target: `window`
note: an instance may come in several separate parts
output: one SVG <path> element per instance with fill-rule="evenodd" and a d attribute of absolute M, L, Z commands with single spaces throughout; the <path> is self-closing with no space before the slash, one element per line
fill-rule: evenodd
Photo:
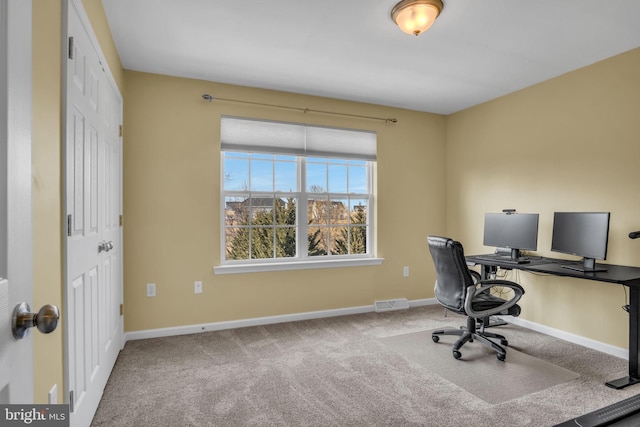
<path fill-rule="evenodd" d="M 376 140 L 375 133 L 278 122 L 271 122 L 224 116 L 221 123 L 223 264 L 290 263 L 373 258 L 372 207 L 373 200 L 372 179 Z"/>

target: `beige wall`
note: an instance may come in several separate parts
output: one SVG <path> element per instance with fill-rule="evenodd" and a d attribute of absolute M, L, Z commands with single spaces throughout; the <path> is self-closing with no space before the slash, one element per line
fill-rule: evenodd
<path fill-rule="evenodd" d="M 608 263 L 640 266 L 640 241 L 627 239 L 628 232 L 640 229 L 639 168 L 636 163 L 640 157 L 640 78 L 640 48 L 476 107 L 452 115 L 447 118 L 447 230 L 450 235 L 464 242 L 466 253 L 479 253 L 492 251 L 482 245 L 483 216 L 485 212 L 498 212 L 505 208 L 515 208 L 521 212 L 538 212 L 540 216 L 538 253 L 549 256 L 561 256 L 550 251 L 553 211 L 611 211 Z M 625 304 L 625 292 L 621 286 L 574 279 L 538 276 L 521 272 L 518 279 L 525 284 L 527 293 L 522 301 L 524 319 L 617 346 L 626 348 L 628 339 L 628 316 L 620 307 Z"/>
<path fill-rule="evenodd" d="M 37 309 L 48 302 L 62 308 L 62 323 L 64 320 L 62 266 L 62 179 L 61 172 L 62 128 L 62 12 L 64 0 L 33 0 L 33 138 L 32 142 L 34 267 L 34 303 L 32 308 Z M 47 403 L 48 393 L 53 385 L 57 384 L 59 402 L 63 402 L 63 323 L 52 334 L 34 334 L 34 403 Z M 101 0 L 82 0 L 116 82 L 122 88 L 123 71 L 109 31 Z"/>
<path fill-rule="evenodd" d="M 126 71 L 124 175 L 125 330 L 132 331 L 374 304 L 374 300 L 404 297 L 411 299 L 431 297 L 433 278 L 432 266 L 427 261 L 425 237 L 430 230 L 444 231 L 445 174 L 444 117 L 404 110 L 157 75 Z M 227 275 L 214 275 L 212 268 L 220 263 L 220 185 L 219 124 L 221 114 L 226 114 L 374 130 L 378 136 L 377 193 L 377 255 L 385 259 L 383 265 L 375 266 Z M 204 92 L 220 97 L 355 114 L 398 118 L 397 124 L 293 111 L 221 101 L 207 102 L 200 97 Z M 146 298 L 146 283 L 157 283 L 157 297 Z M 204 282 L 204 294 L 194 295 L 193 284 L 197 279 Z M 410 266 L 410 278 L 402 278 L 403 265 Z"/>
<path fill-rule="evenodd" d="M 33 4 L 33 60 L 32 159 L 33 191 L 32 195 L 34 254 L 34 298 L 33 309 L 37 310 L 44 304 L 54 304 L 63 309 L 62 297 L 61 210 L 60 178 L 61 168 L 61 24 L 61 1 L 35 0 Z M 34 340 L 34 402 L 47 404 L 47 393 L 55 383 L 58 388 L 58 400 L 62 403 L 63 377 L 63 324 L 52 333 L 47 335 L 32 333 Z"/>

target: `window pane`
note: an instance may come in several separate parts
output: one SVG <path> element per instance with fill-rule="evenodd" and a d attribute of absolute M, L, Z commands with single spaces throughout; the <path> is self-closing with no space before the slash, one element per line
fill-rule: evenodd
<path fill-rule="evenodd" d="M 329 192 L 338 193 L 347 193 L 347 167 L 344 165 L 329 165 L 328 169 L 329 179 Z"/>
<path fill-rule="evenodd" d="M 276 198 L 276 208 L 275 223 L 278 225 L 297 225 L 296 216 L 296 207 L 297 203 L 296 199 L 292 198 L 288 199 L 280 198 Z"/>
<path fill-rule="evenodd" d="M 231 260 L 244 260 L 249 259 L 249 228 L 225 228 L 225 241 L 226 259 Z"/>
<path fill-rule="evenodd" d="M 279 227 L 275 230 L 276 234 L 276 257 L 296 257 L 296 227 Z"/>
<path fill-rule="evenodd" d="M 275 191 L 289 192 L 293 192 L 297 191 L 297 166 L 294 160 L 293 162 L 275 162 Z"/>
<path fill-rule="evenodd" d="M 308 225 L 323 224 L 328 224 L 328 198 L 324 197 L 325 198 L 312 198 L 308 199 L 307 213 L 308 217 Z"/>
<path fill-rule="evenodd" d="M 225 226 L 241 225 L 245 225 L 249 224 L 249 199 L 237 197 L 225 197 Z"/>
<path fill-rule="evenodd" d="M 251 191 L 273 191 L 273 161 L 263 160 L 256 160 L 252 158 L 251 163 Z"/>
<path fill-rule="evenodd" d="M 347 199 L 332 199 L 330 205 L 330 220 L 331 224 L 348 224 L 349 220 L 348 213 L 348 203 Z"/>
<path fill-rule="evenodd" d="M 351 199 L 350 217 L 350 224 L 367 224 L 367 215 L 368 211 L 367 206 L 367 199 Z"/>
<path fill-rule="evenodd" d="M 357 193 L 364 194 L 368 193 L 367 178 L 367 170 L 366 166 L 357 166 L 350 164 L 349 169 L 349 185 L 348 192 L 353 193 Z"/>
<path fill-rule="evenodd" d="M 255 259 L 274 258 L 274 243 L 273 239 L 274 233 L 272 228 L 259 227 L 259 228 L 251 228 L 251 258 Z"/>
<path fill-rule="evenodd" d="M 308 162 L 306 166 L 306 184 L 307 186 L 306 191 L 314 193 L 323 192 L 327 192 L 327 167 L 326 163 L 319 164 L 315 163 L 310 163 Z"/>
<path fill-rule="evenodd" d="M 274 198 L 251 198 L 251 223 L 254 225 L 274 225 Z"/>
<path fill-rule="evenodd" d="M 349 247 L 350 251 L 350 254 L 366 254 L 366 230 L 367 230 L 365 226 L 353 226 L 350 230 L 350 243 Z"/>
<path fill-rule="evenodd" d="M 308 256 L 320 256 L 327 255 L 327 227 L 308 227 Z"/>
<path fill-rule="evenodd" d="M 348 234 L 348 227 L 332 227 L 330 231 L 330 239 L 331 255 L 344 255 L 348 254 L 349 241 Z"/>
<path fill-rule="evenodd" d="M 247 160 L 228 158 L 225 155 L 224 164 L 224 190 L 248 190 L 248 177 L 249 179 L 248 170 L 249 164 Z"/>
<path fill-rule="evenodd" d="M 274 155 L 270 154 L 257 153 L 253 153 L 250 155 L 251 159 L 266 160 L 272 161 L 274 159 Z"/>

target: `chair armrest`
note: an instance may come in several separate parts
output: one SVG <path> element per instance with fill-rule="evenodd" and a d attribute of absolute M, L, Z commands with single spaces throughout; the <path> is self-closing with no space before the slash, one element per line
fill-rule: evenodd
<path fill-rule="evenodd" d="M 501 312 L 508 309 L 516 304 L 525 292 L 523 288 L 518 284 L 514 282 L 503 280 L 484 280 L 475 285 L 468 287 L 465 302 L 465 312 L 469 315 L 477 318 L 490 316 Z M 475 296 L 481 293 L 489 290 L 494 287 L 506 287 L 512 289 L 515 295 L 509 300 L 505 300 L 505 303 L 493 309 L 481 311 L 474 311 L 472 307 Z"/>
<path fill-rule="evenodd" d="M 524 288 L 517 283 L 510 281 L 506 280 L 494 279 L 489 280 L 484 280 L 477 283 L 478 287 L 484 288 L 483 290 L 489 289 L 496 286 L 504 287 L 508 287 L 514 290 L 515 293 L 519 292 L 521 297 L 525 292 Z M 479 290 L 476 294 L 480 292 Z"/>

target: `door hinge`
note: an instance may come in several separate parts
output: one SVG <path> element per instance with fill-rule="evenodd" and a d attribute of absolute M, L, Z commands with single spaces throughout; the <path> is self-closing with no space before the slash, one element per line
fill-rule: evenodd
<path fill-rule="evenodd" d="M 72 390 L 70 391 L 69 404 L 69 409 L 70 413 L 73 413 L 74 411 L 74 391 Z"/>
<path fill-rule="evenodd" d="M 123 215 L 119 215 L 119 226 L 121 226 L 122 228 L 123 224 Z"/>
<path fill-rule="evenodd" d="M 69 214 L 67 216 L 67 233 L 69 237 L 72 236 L 72 216 L 73 215 Z"/>
<path fill-rule="evenodd" d="M 119 125 L 119 136 L 122 137 L 123 135 L 123 125 Z"/>
<path fill-rule="evenodd" d="M 74 37 L 69 37 L 68 46 L 69 51 L 68 54 L 68 58 L 72 60 L 74 59 Z"/>
<path fill-rule="evenodd" d="M 122 304 L 120 304 L 120 315 L 123 316 L 124 314 L 124 305 Z"/>

